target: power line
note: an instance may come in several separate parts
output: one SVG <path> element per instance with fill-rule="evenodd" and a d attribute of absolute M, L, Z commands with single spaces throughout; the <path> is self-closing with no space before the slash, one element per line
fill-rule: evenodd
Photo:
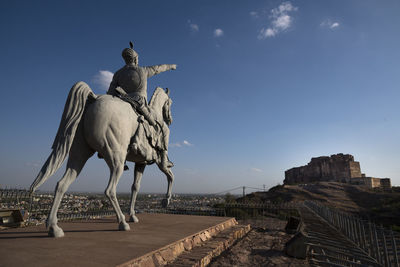
<path fill-rule="evenodd" d="M 240 189 L 244 186 L 240 186 L 235 188 L 227 190 L 226 190 L 216 193 L 214 193 L 215 195 L 220 194 L 226 193 L 232 191 L 239 189 Z"/>
<path fill-rule="evenodd" d="M 237 190 L 239 189 L 243 189 L 243 193 L 245 196 L 245 191 L 246 187 L 248 189 L 252 189 L 261 191 L 265 191 L 265 187 L 263 188 L 259 188 L 247 186 L 238 186 L 240 187 L 236 187 L 228 190 L 220 191 L 222 192 L 213 193 L 213 195 L 215 195 L 227 193 L 231 191 Z"/>
<path fill-rule="evenodd" d="M 263 188 L 259 188 L 251 187 L 246 186 L 246 188 L 248 188 L 258 190 L 265 190 Z"/>

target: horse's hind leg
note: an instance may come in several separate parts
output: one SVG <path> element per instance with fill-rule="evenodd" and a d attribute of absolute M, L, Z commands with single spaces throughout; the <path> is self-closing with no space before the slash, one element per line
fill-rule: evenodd
<path fill-rule="evenodd" d="M 139 221 L 135 214 L 135 204 L 138 192 L 140 188 L 140 184 L 143 173 L 146 166 L 146 164 L 135 163 L 134 178 L 134 182 L 132 186 L 131 195 L 130 215 L 130 219 L 129 217 L 130 222 L 135 222 L 135 223 L 139 222 Z"/>
<path fill-rule="evenodd" d="M 116 195 L 116 187 L 124 169 L 124 163 L 126 155 L 126 151 L 125 153 L 114 151 L 109 155 L 104 155 L 106 161 L 109 166 L 110 170 L 110 178 L 109 183 L 105 192 L 106 195 L 109 199 L 112 204 L 114 209 L 116 213 L 119 224 L 119 230 L 127 231 L 130 230 L 130 226 L 125 222 L 125 216 L 122 212 L 119 205 Z"/>
<path fill-rule="evenodd" d="M 160 163 L 161 164 L 157 164 L 161 171 L 167 176 L 168 184 L 167 193 L 165 199 L 162 200 L 162 207 L 166 208 L 169 204 L 172 196 L 172 185 L 174 180 L 174 176 L 171 170 L 171 168 L 164 166 Z"/>
<path fill-rule="evenodd" d="M 76 178 L 79 174 L 87 160 L 92 156 L 94 152 L 90 148 L 86 143 L 77 141 L 75 140 L 70 152 L 67 164 L 66 170 L 62 178 L 57 184 L 54 198 L 51 210 L 46 223 L 47 227 L 49 230 L 49 236 L 56 237 L 60 237 L 64 236 L 64 232 L 57 224 L 57 212 L 64 194 L 67 190 L 70 185 Z"/>

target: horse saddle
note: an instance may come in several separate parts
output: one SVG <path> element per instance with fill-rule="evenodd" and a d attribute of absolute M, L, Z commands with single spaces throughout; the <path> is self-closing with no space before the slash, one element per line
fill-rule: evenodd
<path fill-rule="evenodd" d="M 139 154 L 145 158 L 146 158 L 146 161 L 151 161 L 157 159 L 157 151 L 162 150 L 163 148 L 163 142 L 162 138 L 163 134 L 161 128 L 153 117 L 148 108 L 143 101 L 145 99 L 138 97 L 132 97 L 127 94 L 120 86 L 115 89 L 118 94 L 117 97 L 131 105 L 135 112 L 139 115 L 138 118 L 139 125 L 137 131 L 131 139 L 131 143 L 128 150 L 128 153 L 132 152 L 136 154 Z"/>
<path fill-rule="evenodd" d="M 163 149 L 163 142 L 162 138 L 163 134 L 161 128 L 151 114 L 143 101 L 144 99 L 140 97 L 132 97 L 127 94 L 122 87 L 118 87 L 115 89 L 118 94 L 115 96 L 131 105 L 136 114 L 138 114 L 138 127 L 134 135 L 131 139 L 130 144 L 128 148 L 128 154 L 133 153 L 141 155 L 145 160 L 147 162 L 154 162 L 159 156 L 157 152 Z M 98 158 L 103 158 L 102 155 L 98 154 Z"/>

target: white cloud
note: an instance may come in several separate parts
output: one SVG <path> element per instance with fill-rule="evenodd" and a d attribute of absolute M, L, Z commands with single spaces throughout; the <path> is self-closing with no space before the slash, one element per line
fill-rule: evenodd
<path fill-rule="evenodd" d="M 105 70 L 100 70 L 95 76 L 94 75 L 93 82 L 98 85 L 101 90 L 107 91 L 112 80 L 114 74 L 112 72 Z"/>
<path fill-rule="evenodd" d="M 321 22 L 320 26 L 324 28 L 334 29 L 340 26 L 341 25 L 337 22 L 334 22 L 329 19 L 324 20 L 323 22 Z"/>
<path fill-rule="evenodd" d="M 249 13 L 251 17 L 256 18 L 260 17 L 259 16 L 258 12 L 254 11 L 252 11 Z"/>
<path fill-rule="evenodd" d="M 224 33 L 222 29 L 218 28 L 214 30 L 214 36 L 216 37 L 220 37 L 224 35 Z"/>
<path fill-rule="evenodd" d="M 278 17 L 271 23 L 273 23 L 273 27 L 276 29 L 283 30 L 287 29 L 291 24 L 292 19 L 291 18 L 289 15 L 282 15 Z"/>
<path fill-rule="evenodd" d="M 335 29 L 333 28 L 339 27 L 339 23 L 337 22 L 333 23 L 330 27 L 331 29 Z"/>
<path fill-rule="evenodd" d="M 194 32 L 198 32 L 199 30 L 199 26 L 196 24 L 190 24 L 191 31 Z"/>
<path fill-rule="evenodd" d="M 199 31 L 199 25 L 195 23 L 191 23 L 193 22 L 190 20 L 187 21 L 187 22 L 189 26 L 190 30 L 190 31 L 194 33 Z"/>
<path fill-rule="evenodd" d="M 173 143 L 169 144 L 169 147 L 178 147 L 189 146 L 193 146 L 193 144 L 186 140 L 185 140 L 181 142 Z"/>
<path fill-rule="evenodd" d="M 272 9 L 271 11 L 272 15 L 277 17 L 288 12 L 295 11 L 297 11 L 298 8 L 293 6 L 289 1 L 288 2 L 284 2 L 277 8 Z"/>
<path fill-rule="evenodd" d="M 267 30 L 266 28 L 265 34 L 267 37 L 274 36 L 277 32 L 278 31 L 269 28 Z"/>
<path fill-rule="evenodd" d="M 183 145 L 189 146 L 193 146 L 193 144 L 192 144 L 186 140 L 184 140 L 183 143 Z"/>
<path fill-rule="evenodd" d="M 298 8 L 294 6 L 289 2 L 284 2 L 276 8 L 272 9 L 271 12 L 270 19 L 272 20 L 271 23 L 270 27 L 266 28 L 262 28 L 259 33 L 258 38 L 259 40 L 265 39 L 269 37 L 272 37 L 283 31 L 287 30 L 292 24 L 293 20 L 291 16 L 287 13 L 292 12 L 299 10 L 298 9 Z"/>
<path fill-rule="evenodd" d="M 251 171 L 260 173 L 263 172 L 261 169 L 257 168 L 250 168 Z"/>
<path fill-rule="evenodd" d="M 264 29 L 266 28 L 262 28 L 259 33 L 258 38 L 259 40 L 264 39 L 270 37 L 275 36 L 276 32 L 276 31 L 270 28 Z"/>

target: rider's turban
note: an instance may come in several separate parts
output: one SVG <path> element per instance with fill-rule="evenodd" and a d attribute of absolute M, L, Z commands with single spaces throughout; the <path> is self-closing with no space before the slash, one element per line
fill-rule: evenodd
<path fill-rule="evenodd" d="M 122 56 L 126 63 L 132 63 L 137 56 L 138 58 L 138 54 L 133 49 L 133 44 L 134 43 L 130 42 L 130 48 L 125 48 L 122 52 Z"/>

